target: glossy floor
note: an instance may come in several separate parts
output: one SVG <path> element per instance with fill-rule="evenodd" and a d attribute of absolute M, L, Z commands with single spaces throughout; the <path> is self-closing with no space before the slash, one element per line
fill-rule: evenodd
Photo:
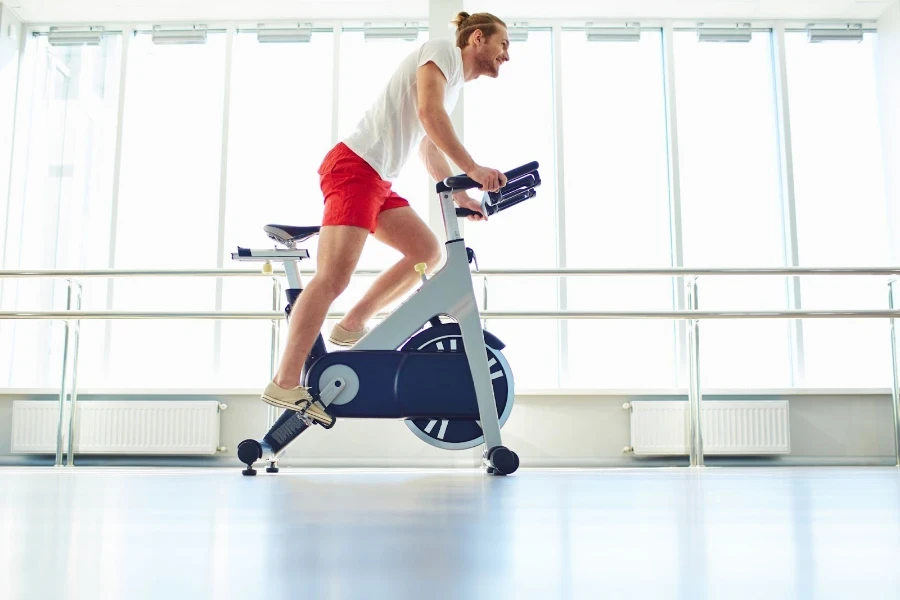
<path fill-rule="evenodd" d="M 508 478 L 487 477 L 476 471 L 284 470 L 279 474 L 242 477 L 236 469 L 46 468 L 0 468 L 0 598 L 185 599 L 390 598 L 440 599 L 649 598 L 655 599 L 900 598 L 900 471 L 894 468 L 731 468 L 612 470 L 523 470 Z"/>

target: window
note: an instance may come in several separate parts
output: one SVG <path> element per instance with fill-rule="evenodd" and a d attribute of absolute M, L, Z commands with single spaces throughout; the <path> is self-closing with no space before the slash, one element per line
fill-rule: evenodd
<path fill-rule="evenodd" d="M 149 34 L 136 34 L 130 45 L 125 107 L 115 267 L 119 268 L 215 268 L 218 236 L 225 55 L 225 34 L 211 32 L 205 44 L 154 45 Z M 110 385 L 133 387 L 157 386 L 189 387 L 214 385 L 214 321 L 136 321 L 113 321 L 109 376 Z M 165 311 L 213 310 L 215 306 L 215 280 L 210 278 L 140 278 L 115 281 L 114 309 Z"/>
<path fill-rule="evenodd" d="M 428 40 L 428 31 L 420 31 L 416 42 L 397 39 L 366 40 L 363 31 L 342 31 L 340 45 L 340 64 L 338 106 L 338 140 L 346 138 L 353 130 L 404 58 L 416 50 Z M 392 186 L 393 190 L 409 201 L 411 206 L 427 224 L 428 203 L 435 198 L 429 191 L 427 171 L 416 153 L 409 160 L 401 174 Z M 401 254 L 370 237 L 358 265 L 359 269 L 385 269 L 400 259 Z M 356 277 L 332 307 L 334 313 L 349 310 L 359 300 L 372 284 L 372 277 Z M 335 321 L 330 320 L 325 324 L 328 332 Z"/>
<path fill-rule="evenodd" d="M 99 46 L 51 46 L 43 34 L 28 38 L 21 79 L 28 113 L 20 109 L 18 130 L 27 138 L 22 151 L 14 156 L 4 268 L 75 269 L 107 268 L 108 264 L 115 138 L 118 110 L 121 37 L 108 34 Z M 6 321 L 0 330 L 0 348 L 15 348 L 15 352 L 4 352 L 0 367 L 0 381 L 15 387 L 58 386 L 63 350 L 63 322 L 45 321 Z M 6 280 L 3 291 L 4 309 L 50 310 L 66 308 L 66 282 L 62 280 Z M 95 382 L 102 370 L 104 324 L 100 321 L 82 322 L 80 381 Z M 85 280 L 83 310 L 105 310 L 107 282 L 101 279 Z"/>
<path fill-rule="evenodd" d="M 800 266 L 888 266 L 889 254 L 886 207 L 877 116 L 873 34 L 866 34 L 861 44 L 807 43 L 805 33 L 786 33 L 786 55 L 796 203 L 799 258 Z M 891 379 L 889 328 L 885 321 L 856 319 L 826 320 L 810 319 L 803 322 L 806 384 L 813 387 L 889 387 Z M 884 278 L 863 276 L 837 277 L 801 278 L 801 300 L 803 309 L 886 309 L 887 293 Z"/>
<path fill-rule="evenodd" d="M 551 268 L 557 266 L 557 233 L 556 222 L 552 62 L 553 58 L 551 31 L 531 29 L 526 42 L 511 42 L 510 61 L 502 66 L 498 79 L 483 77 L 466 84 L 463 95 L 465 121 L 464 144 L 477 163 L 504 171 L 534 160 L 539 162 L 542 181 L 536 197 L 492 218 L 486 223 L 463 221 L 465 242 L 475 251 L 480 267 L 493 269 L 516 268 Z M 505 354 L 516 367 L 516 389 L 557 387 L 558 383 L 558 322 L 554 320 L 533 320 L 521 321 L 503 319 L 489 322 L 487 328 L 508 345 Z M 557 292 L 552 280 L 545 277 L 529 278 L 495 277 L 488 282 L 488 310 L 557 310 Z M 476 292 L 480 285 L 476 279 Z"/>
<path fill-rule="evenodd" d="M 565 147 L 565 230 L 567 267 L 581 268 L 671 267 L 666 111 L 661 30 L 643 31 L 640 42 L 588 42 L 583 31 L 565 31 L 562 38 L 563 131 Z M 675 327 L 671 320 L 582 320 L 568 322 L 568 385 L 580 388 L 675 387 Z M 663 277 L 599 277 L 591 278 L 570 278 L 567 284 L 567 308 L 574 310 L 674 310 L 671 280 Z"/>
<path fill-rule="evenodd" d="M 205 45 L 154 45 L 148 33 L 134 34 L 125 59 L 121 35 L 110 32 L 99 46 L 51 46 L 43 33 L 27 38 L 19 75 L 16 128 L 3 252 L 5 268 L 200 268 L 257 266 L 230 261 L 234 247 L 270 245 L 260 229 L 265 223 L 318 224 L 324 208 L 316 169 L 334 142 L 349 135 L 400 62 L 429 38 L 425 30 L 414 40 L 366 40 L 362 30 L 315 31 L 307 44 L 259 44 L 254 33 L 236 33 L 233 39 L 226 177 L 221 173 L 227 35 L 212 30 Z M 661 30 L 644 30 L 640 42 L 588 42 L 582 29 L 560 32 L 562 103 L 555 105 L 553 34 L 536 27 L 513 44 L 499 77 L 470 81 L 459 99 L 465 114 L 464 143 L 478 163 L 504 170 L 537 159 L 543 181 L 536 198 L 484 223 L 462 222 L 467 245 L 475 250 L 480 267 L 490 269 L 665 267 L 673 265 L 666 115 L 677 110 L 683 264 L 688 267 L 785 266 L 787 258 L 772 32 L 755 30 L 749 43 L 699 43 L 695 31 L 674 31 L 675 107 L 667 107 Z M 809 43 L 805 32 L 787 32 L 785 42 L 799 266 L 888 265 L 890 256 L 877 113 L 873 33 L 857 44 Z M 80 387 L 257 387 L 269 374 L 270 321 L 98 321 L 81 323 Z M 751 387 L 886 387 L 891 377 L 888 328 L 884 320 L 803 320 L 805 380 L 792 371 L 789 320 L 704 320 L 701 326 L 703 389 Z M 676 363 L 677 323 L 665 320 L 494 320 L 485 325 L 506 343 L 519 388 L 667 388 L 687 383 Z M 484 306 L 481 277 L 474 274 L 476 294 L 486 310 L 672 310 L 676 291 L 668 277 L 570 277 L 564 286 L 552 278 L 491 277 Z M 84 279 L 83 310 L 211 311 L 217 306 L 215 278 Z M 0 359 L 0 382 L 13 387 L 57 387 L 62 356 L 63 323 L 48 320 L 0 322 Z M 700 310 L 788 309 L 788 286 L 784 277 L 703 277 L 699 279 Z M 884 277 L 802 277 L 801 300 L 803 309 L 883 309 L 887 303 Z M 2 309 L 62 309 L 67 301 L 65 280 L 6 280 L 0 290 Z M 273 296 L 269 278 L 223 279 L 223 310 L 268 310 Z M 424 220 L 437 212 L 433 184 L 417 155 L 393 185 Z M 370 239 L 358 268 L 385 269 L 400 257 L 396 251 Z M 331 309 L 345 312 L 371 286 L 371 278 L 359 277 Z M 121 119 L 122 143 L 118 194 L 114 194 L 116 133 Z M 557 149 L 565 158 L 564 181 L 557 182 Z M 557 203 L 557 184 L 565 191 L 564 212 Z M 123 59 L 127 61 L 127 82 L 119 82 Z M 223 182 L 226 212 L 219 213 Z M 124 83 L 124 113 L 117 111 Z"/>
<path fill-rule="evenodd" d="M 266 223 L 317 225 L 321 223 L 323 206 L 317 170 L 322 159 L 332 145 L 332 79 L 333 33 L 315 32 L 310 43 L 258 43 L 255 32 L 236 34 L 233 54 L 227 183 L 227 195 L 224 260 L 230 261 L 230 255 L 237 245 L 268 242 L 261 228 Z"/>
<path fill-rule="evenodd" d="M 428 31 L 421 31 L 416 42 L 398 39 L 366 40 L 362 31 L 343 31 L 341 38 L 340 74 L 338 104 L 338 140 L 350 135 L 383 88 L 402 60 L 428 40 Z M 422 218 L 426 221 L 428 202 L 433 199 L 427 196 L 429 178 L 421 161 L 415 153 L 408 162 L 400 176 L 391 187 L 409 201 L 411 205 Z M 368 244 L 360 263 L 360 268 L 376 268 L 387 267 L 400 257 L 393 250 L 375 242 Z"/>
<path fill-rule="evenodd" d="M 259 263 L 240 263 L 230 260 L 238 245 L 257 248 L 272 246 L 262 230 L 264 224 L 320 225 L 324 206 L 316 170 L 332 144 L 332 87 L 334 34 L 330 32 L 314 32 L 310 43 L 259 43 L 255 33 L 239 33 L 235 38 L 233 54 L 224 245 L 224 267 L 259 269 Z M 222 321 L 221 366 L 217 385 L 227 387 L 255 387 L 265 382 L 269 374 L 270 321 Z M 258 311 L 271 309 L 272 281 L 268 278 L 225 278 L 223 286 L 223 311 Z"/>
<path fill-rule="evenodd" d="M 698 43 L 695 31 L 675 33 L 675 77 L 681 186 L 684 262 L 685 267 L 785 266 L 782 215 L 771 33 L 755 31 L 749 43 Z M 791 367 L 788 320 L 709 320 L 701 323 L 701 365 L 704 387 L 786 387 L 791 385 Z M 783 277 L 704 277 L 698 280 L 700 310 L 727 310 L 736 309 L 781 310 L 787 308 L 787 288 Z"/>

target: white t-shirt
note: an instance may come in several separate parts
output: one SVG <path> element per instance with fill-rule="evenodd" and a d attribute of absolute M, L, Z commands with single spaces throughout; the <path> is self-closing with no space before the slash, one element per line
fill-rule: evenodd
<path fill-rule="evenodd" d="M 432 61 L 442 72 L 446 79 L 444 106 L 449 114 L 455 107 L 464 79 L 461 51 L 452 40 L 439 39 L 426 42 L 402 61 L 372 105 L 359 122 L 351 135 L 343 140 L 347 147 L 369 163 L 384 180 L 395 180 L 411 154 L 417 151 L 417 145 L 425 134 L 424 130 L 418 118 L 416 68 Z"/>

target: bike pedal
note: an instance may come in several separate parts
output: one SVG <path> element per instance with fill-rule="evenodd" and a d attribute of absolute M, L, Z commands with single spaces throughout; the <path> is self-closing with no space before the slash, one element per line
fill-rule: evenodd
<path fill-rule="evenodd" d="M 299 411 L 300 418 L 309 426 L 317 423 L 326 429 L 331 429 L 336 421 L 335 417 L 329 414 L 322 405 L 317 403 L 316 408 L 323 413 L 325 417 L 308 412 L 313 405 L 312 403 L 308 403 L 305 408 Z"/>

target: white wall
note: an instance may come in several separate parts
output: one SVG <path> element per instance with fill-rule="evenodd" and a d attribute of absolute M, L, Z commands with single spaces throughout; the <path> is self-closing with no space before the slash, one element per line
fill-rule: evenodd
<path fill-rule="evenodd" d="M 630 414 L 622 405 L 641 397 L 585 395 L 519 395 L 514 410 L 502 431 L 504 444 L 516 451 L 524 462 L 532 466 L 565 466 L 640 465 L 651 461 L 624 454 L 623 449 L 630 444 Z M 890 396 L 796 396 L 784 396 L 790 401 L 792 459 L 840 463 L 846 459 L 876 462 L 893 456 L 893 420 Z M 480 450 L 450 452 L 434 448 L 419 440 L 401 421 L 342 420 L 332 430 L 312 429 L 290 446 L 285 456 L 285 464 L 358 466 L 370 464 L 390 466 L 477 466 Z M 264 427 L 263 404 L 258 398 L 243 397 L 227 400 L 222 440 L 230 456 L 236 456 L 236 445 L 246 437 L 261 436 L 260 424 Z M 687 399 L 675 396 L 664 399 Z"/>
<path fill-rule="evenodd" d="M 638 458 L 622 452 L 630 444 L 629 413 L 622 404 L 645 397 L 586 395 L 519 395 L 510 419 L 502 431 L 505 445 L 517 451 L 524 464 L 534 467 L 646 466 L 664 464 L 686 464 L 687 459 L 660 459 Z M 771 459 L 775 463 L 804 464 L 886 464 L 893 460 L 893 421 L 890 395 L 784 395 L 790 404 L 791 456 Z M 348 467 L 473 467 L 479 464 L 479 449 L 452 452 L 436 449 L 419 440 L 400 421 L 355 420 L 343 419 L 331 431 L 316 427 L 307 431 L 290 446 L 281 462 L 285 466 Z M 239 442 L 249 437 L 260 439 L 266 428 L 266 407 L 257 397 L 243 396 L 193 396 L 189 399 L 215 400 L 229 405 L 222 414 L 220 444 L 228 448 L 219 462 L 237 466 L 236 451 Z M 36 459 L 10 454 L 12 403 L 15 399 L 40 399 L 55 403 L 57 396 L 9 396 L 0 396 L 0 464 L 25 464 Z M 138 457 L 125 457 L 118 460 L 127 464 L 139 464 L 148 460 Z M 101 400 L 109 397 L 81 393 L 78 400 Z M 53 456 L 42 456 L 41 463 L 52 462 Z M 664 399 L 686 399 L 676 395 Z M 135 399 L 148 400 L 153 396 L 143 396 Z M 183 459 L 189 464 L 197 460 Z M 715 457 L 707 460 L 714 465 Z"/>
<path fill-rule="evenodd" d="M 7 208 L 14 129 L 20 41 L 22 37 L 22 22 L 4 5 L 0 4 L 0 240 L 5 239 Z M 5 245 L 0 241 L 0 265 L 2 265 L 2 253 Z"/>
<path fill-rule="evenodd" d="M 878 92 L 886 192 L 893 264 L 900 264 L 900 112 L 898 108 L 900 104 L 900 2 L 894 2 L 878 22 L 878 36 L 876 62 L 876 72 L 878 80 Z"/>

